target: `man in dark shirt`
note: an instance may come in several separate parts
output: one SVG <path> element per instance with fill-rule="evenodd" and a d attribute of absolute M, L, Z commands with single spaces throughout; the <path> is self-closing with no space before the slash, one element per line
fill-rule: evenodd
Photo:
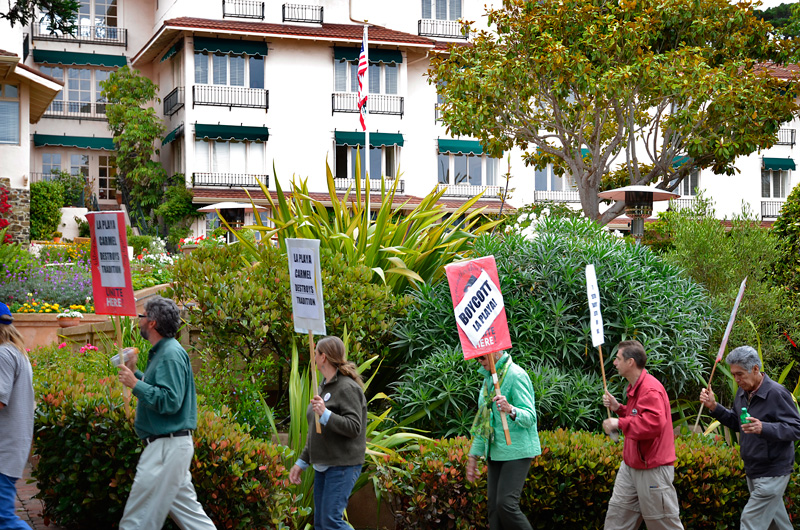
<path fill-rule="evenodd" d="M 716 403 L 713 392 L 707 389 L 701 390 L 700 401 L 720 423 L 735 431 L 740 433 L 740 455 L 744 463 L 748 488 L 751 495 L 741 515 L 741 530 L 767 529 L 789 530 L 793 528 L 785 507 L 783 496 L 793 470 L 795 457 L 794 440 L 800 439 L 800 415 L 790 393 L 781 385 L 773 381 L 760 370 L 761 361 L 756 350 L 749 346 L 742 346 L 731 351 L 726 359 L 731 373 L 739 387 L 734 400 L 734 409 L 730 410 Z M 740 418 L 743 407 L 748 411 L 747 423 L 743 423 Z"/>
<path fill-rule="evenodd" d="M 131 388 L 138 401 L 134 428 L 145 445 L 139 461 L 133 485 L 119 526 L 120 530 L 161 529 L 169 514 L 182 529 L 210 530 L 216 528 L 197 500 L 190 472 L 194 449 L 191 433 L 196 427 L 197 418 L 195 385 L 190 361 L 186 352 L 174 337 L 180 326 L 180 311 L 173 300 L 157 297 L 146 303 L 145 314 L 139 315 L 140 334 L 152 344 L 145 372 L 136 371 L 136 358 L 129 359 L 119 367 L 119 380 L 126 386 Z"/>

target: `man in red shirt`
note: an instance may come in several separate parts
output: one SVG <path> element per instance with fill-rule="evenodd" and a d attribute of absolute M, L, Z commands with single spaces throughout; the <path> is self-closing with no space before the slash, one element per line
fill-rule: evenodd
<path fill-rule="evenodd" d="M 646 355 L 642 344 L 637 341 L 624 341 L 619 344 L 614 364 L 619 374 L 628 381 L 626 405 L 622 405 L 606 391 L 603 400 L 604 405 L 620 417 L 606 419 L 603 423 L 604 430 L 609 434 L 619 430 L 624 434 L 623 460 L 617 473 L 604 527 L 610 530 L 637 530 L 644 519 L 648 530 L 684 529 L 680 520 L 677 495 L 673 484 L 675 455 L 674 438 L 669 400 L 662 384 L 645 370 Z"/>

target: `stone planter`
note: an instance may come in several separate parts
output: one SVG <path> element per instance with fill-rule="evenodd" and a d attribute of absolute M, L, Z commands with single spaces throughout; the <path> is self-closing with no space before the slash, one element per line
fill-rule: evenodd
<path fill-rule="evenodd" d="M 182 253 L 187 254 L 189 254 L 199 246 L 196 244 L 186 244 L 181 247 L 181 249 Z"/>
<path fill-rule="evenodd" d="M 59 327 L 64 328 L 76 326 L 82 324 L 82 317 L 58 317 L 57 319 Z"/>

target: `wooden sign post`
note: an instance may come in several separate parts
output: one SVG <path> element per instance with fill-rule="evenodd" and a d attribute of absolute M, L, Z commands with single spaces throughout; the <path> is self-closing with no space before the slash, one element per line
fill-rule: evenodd
<path fill-rule="evenodd" d="M 320 241 L 315 239 L 306 239 L 286 238 L 286 246 L 289 266 L 290 284 L 295 332 L 308 334 L 312 382 L 315 394 L 319 390 L 317 380 L 317 369 L 315 361 L 315 346 L 313 337 L 314 333 L 325 336 L 326 332 L 322 281 L 319 251 Z M 315 412 L 316 433 L 321 433 L 321 428 L 318 416 Z"/>

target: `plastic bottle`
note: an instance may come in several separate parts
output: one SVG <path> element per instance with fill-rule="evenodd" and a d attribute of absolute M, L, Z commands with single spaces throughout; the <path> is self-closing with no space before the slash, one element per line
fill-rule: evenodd
<path fill-rule="evenodd" d="M 746 418 L 750 417 L 746 407 L 744 407 L 740 410 L 742 410 L 740 417 L 740 424 L 746 424 L 751 422 Z"/>

